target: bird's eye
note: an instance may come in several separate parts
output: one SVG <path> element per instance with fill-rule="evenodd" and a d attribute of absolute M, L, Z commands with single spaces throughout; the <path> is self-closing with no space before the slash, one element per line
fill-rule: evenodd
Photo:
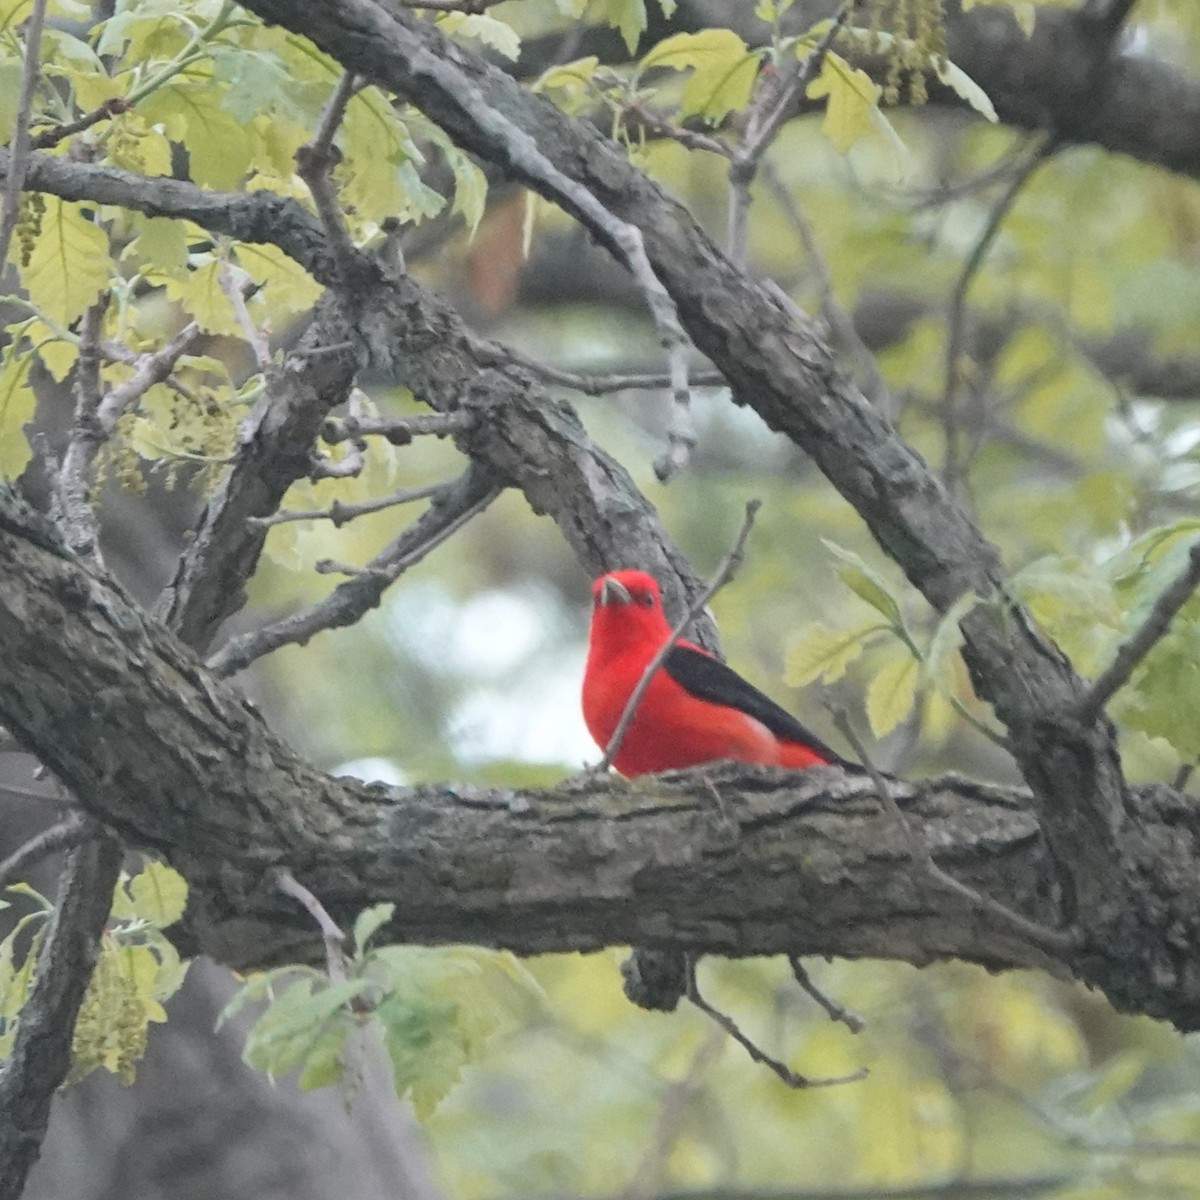
<path fill-rule="evenodd" d="M 652 594 L 647 592 L 639 594 L 640 603 L 646 606 L 653 606 L 654 602 L 654 598 Z"/>

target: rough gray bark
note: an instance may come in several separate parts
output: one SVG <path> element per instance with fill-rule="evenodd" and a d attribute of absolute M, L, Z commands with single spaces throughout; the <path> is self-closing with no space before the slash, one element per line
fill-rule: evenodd
<path fill-rule="evenodd" d="M 591 127 L 570 118 L 408 13 L 375 0 L 347 0 L 335 10 L 280 0 L 248 0 L 248 8 L 309 38 L 354 72 L 411 100 L 461 145 L 558 203 L 615 253 L 610 232 L 577 204 L 570 187 L 583 187 L 612 213 L 640 230 L 650 262 L 671 294 L 686 330 L 729 381 L 735 402 L 747 405 L 809 453 L 835 488 L 854 506 L 880 544 L 936 609 L 943 611 L 966 593 L 983 601 L 964 617 L 965 655 L 976 689 L 1003 722 L 1054 854 L 1069 914 L 1087 928 L 1086 941 L 1120 944 L 1132 960 L 1139 952 L 1134 896 L 1125 895 L 1128 801 L 1111 723 L 1076 719 L 1084 687 L 1064 657 L 1041 637 L 1005 592 L 1000 558 L 922 460 L 847 378 L 813 322 L 795 313 L 723 256 L 688 212 L 627 161 L 625 154 Z"/>
<path fill-rule="evenodd" d="M 209 677 L 188 649 L 137 610 L 110 582 L 32 540 L 13 522 L 0 525 L 0 575 L 15 583 L 0 597 L 0 676 L 16 684 L 0 692 L 0 720 L 47 761 L 94 815 L 173 862 L 192 884 L 185 947 L 247 969 L 318 952 L 310 922 L 271 883 L 271 869 L 286 865 L 341 919 L 384 899 L 398 903 L 392 935 L 417 942 L 468 941 L 530 953 L 628 943 L 728 954 L 812 953 L 901 957 L 918 963 L 949 955 L 994 966 L 1041 965 L 1105 988 L 1116 1004 L 1171 1019 L 1183 1029 L 1200 1026 L 1200 972 L 1188 950 L 1200 934 L 1197 838 L 1200 820 L 1187 798 L 1160 787 L 1130 798 L 1139 837 L 1130 843 L 1128 876 L 1110 883 L 1138 903 L 1108 919 L 1136 920 L 1140 954 L 1133 971 L 1124 941 L 1096 939 L 1079 950 L 1046 948 L 1039 940 L 938 887 L 912 859 L 908 844 L 866 781 L 826 769 L 795 775 L 765 771 L 713 772 L 721 804 L 703 781 L 684 775 L 629 783 L 600 778 L 541 792 L 452 786 L 396 789 L 328 778 L 292 754 L 230 687 Z M 1022 793 L 945 780 L 919 787 L 894 784 L 895 794 L 918 822 L 943 867 L 968 884 L 1048 926 L 1061 919 L 1053 862 Z"/>

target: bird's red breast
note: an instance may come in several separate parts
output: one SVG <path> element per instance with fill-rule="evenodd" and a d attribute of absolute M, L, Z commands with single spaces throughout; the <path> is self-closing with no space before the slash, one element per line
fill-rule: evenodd
<path fill-rule="evenodd" d="M 695 645 L 679 639 L 652 680 L 615 757 L 614 766 L 623 775 L 632 776 L 727 759 L 796 769 L 841 762 L 840 758 L 785 711 L 716 658 Z M 612 737 L 629 698 L 649 664 L 668 639 L 672 629 L 663 612 L 660 590 L 654 578 L 643 571 L 623 570 L 601 576 L 593 585 L 593 612 L 583 690 L 583 715 L 593 737 L 603 750 Z"/>

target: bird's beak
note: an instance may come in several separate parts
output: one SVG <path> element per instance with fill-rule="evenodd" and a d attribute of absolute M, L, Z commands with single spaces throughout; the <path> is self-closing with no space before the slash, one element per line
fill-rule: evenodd
<path fill-rule="evenodd" d="M 631 594 L 625 586 L 609 575 L 603 579 L 598 595 L 599 605 L 604 606 L 612 604 L 629 604 L 632 600 Z"/>

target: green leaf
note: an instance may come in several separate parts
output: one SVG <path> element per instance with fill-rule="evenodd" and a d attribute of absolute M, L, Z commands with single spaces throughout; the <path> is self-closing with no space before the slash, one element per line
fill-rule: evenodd
<path fill-rule="evenodd" d="M 644 0 L 598 0 L 593 9 L 597 22 L 609 25 L 618 29 L 630 54 L 635 53 L 641 35 L 647 26 L 647 14 Z"/>
<path fill-rule="evenodd" d="M 134 245 L 140 261 L 147 267 L 176 276 L 186 269 L 188 253 L 187 233 L 183 221 L 166 218 L 142 218 L 138 217 L 138 236 Z"/>
<path fill-rule="evenodd" d="M 845 154 L 860 140 L 876 129 L 872 114 L 877 111 L 881 90 L 863 70 L 854 68 L 836 53 L 827 50 L 820 74 L 808 86 L 806 93 L 812 99 L 828 98 L 825 115 L 820 129 L 839 152 Z"/>
<path fill-rule="evenodd" d="M 814 622 L 801 629 L 790 639 L 785 663 L 785 679 L 790 687 L 803 687 L 820 676 L 828 683 L 835 682 L 843 676 L 849 664 L 859 657 L 868 641 L 888 627 L 877 623 L 845 630 L 832 631 L 821 622 Z"/>
<path fill-rule="evenodd" d="M 829 552 L 841 561 L 842 565 L 837 568 L 838 575 L 851 590 L 884 617 L 894 629 L 901 630 L 905 627 L 899 606 L 883 577 L 856 554 L 826 539 L 822 539 L 823 544 Z"/>
<path fill-rule="evenodd" d="M 932 64 L 940 81 L 949 87 L 972 108 L 990 122 L 997 123 L 998 117 L 991 100 L 984 91 L 967 73 L 947 59 L 939 62 L 935 59 Z"/>
<path fill-rule="evenodd" d="M 150 281 L 163 284 L 170 299 L 183 307 L 206 332 L 243 339 L 245 335 L 223 286 L 221 273 L 225 264 L 215 258 L 204 263 L 176 278 L 147 271 L 147 277 Z"/>
<path fill-rule="evenodd" d="M 873 677 L 868 687 L 865 704 L 867 716 L 874 736 L 880 738 L 891 732 L 910 713 L 915 702 L 917 685 L 920 675 L 920 662 L 903 643 L 897 641 L 890 657 Z"/>
<path fill-rule="evenodd" d="M 945 669 L 952 656 L 962 644 L 963 637 L 960 625 L 963 618 L 979 602 L 976 593 L 968 592 L 961 596 L 940 619 L 931 638 L 923 663 L 923 675 L 929 682 L 939 683 Z"/>
<path fill-rule="evenodd" d="M 34 306 L 54 323 L 65 329 L 86 311 L 108 285 L 114 269 L 110 255 L 107 235 L 96 224 L 84 217 L 80 205 L 63 201 L 56 197 L 47 195 L 39 234 L 36 240 L 27 266 L 21 269 L 21 278 Z"/>
<path fill-rule="evenodd" d="M 237 260 L 252 279 L 265 287 L 267 300 L 273 309 L 290 314 L 305 312 L 313 306 L 324 290 L 304 268 L 278 247 L 270 244 L 244 243 L 237 247 Z"/>
<path fill-rule="evenodd" d="M 759 56 L 748 49 L 740 37 L 730 29 L 721 28 L 674 35 L 655 45 L 640 63 L 639 73 L 654 67 L 693 71 L 684 88 L 680 113 L 682 117 L 699 116 L 714 123 L 723 119 L 729 111 L 743 107 L 749 100 L 758 72 Z"/>
<path fill-rule="evenodd" d="M 326 985 L 307 978 L 297 980 L 270 1004 L 249 1033 L 243 1056 L 247 1064 L 272 1075 L 281 1075 L 305 1063 L 311 1053 L 319 1051 L 331 1025 L 350 1015 L 346 1007 L 351 999 L 362 994 L 368 985 L 364 979 L 351 979 Z"/>
<path fill-rule="evenodd" d="M 380 903 L 363 910 L 356 918 L 353 929 L 353 939 L 357 952 L 361 954 L 366 948 L 372 936 L 391 919 L 396 907 L 394 903 Z"/>
<path fill-rule="evenodd" d="M 447 13 L 441 16 L 437 23 L 440 29 L 449 36 L 461 36 L 471 38 L 493 49 L 511 61 L 515 61 L 520 56 L 520 36 L 511 26 L 486 14 Z"/>
<path fill-rule="evenodd" d="M 33 419 L 37 399 L 27 380 L 32 362 L 32 352 L 15 353 L 10 346 L 0 367 L 0 478 L 15 479 L 20 475 L 32 456 L 32 448 L 23 428 Z"/>
<path fill-rule="evenodd" d="M 170 137 L 184 144 L 188 150 L 189 174 L 196 183 L 222 190 L 232 190 L 241 183 L 249 169 L 254 143 L 250 129 L 223 106 L 223 91 L 213 85 L 175 81 L 157 90 L 140 103 L 137 111 L 146 122 L 162 124 Z"/>
<path fill-rule="evenodd" d="M 178 872 L 159 862 L 150 862 L 144 869 L 127 882 L 126 887 L 132 903 L 134 916 L 158 928 L 166 928 L 180 919 L 185 911 L 188 890 L 187 883 Z"/>
<path fill-rule="evenodd" d="M 19 96 L 23 77 L 23 66 L 21 60 L 13 58 L 0 61 L 0 144 L 9 144 L 15 126 Z"/>

